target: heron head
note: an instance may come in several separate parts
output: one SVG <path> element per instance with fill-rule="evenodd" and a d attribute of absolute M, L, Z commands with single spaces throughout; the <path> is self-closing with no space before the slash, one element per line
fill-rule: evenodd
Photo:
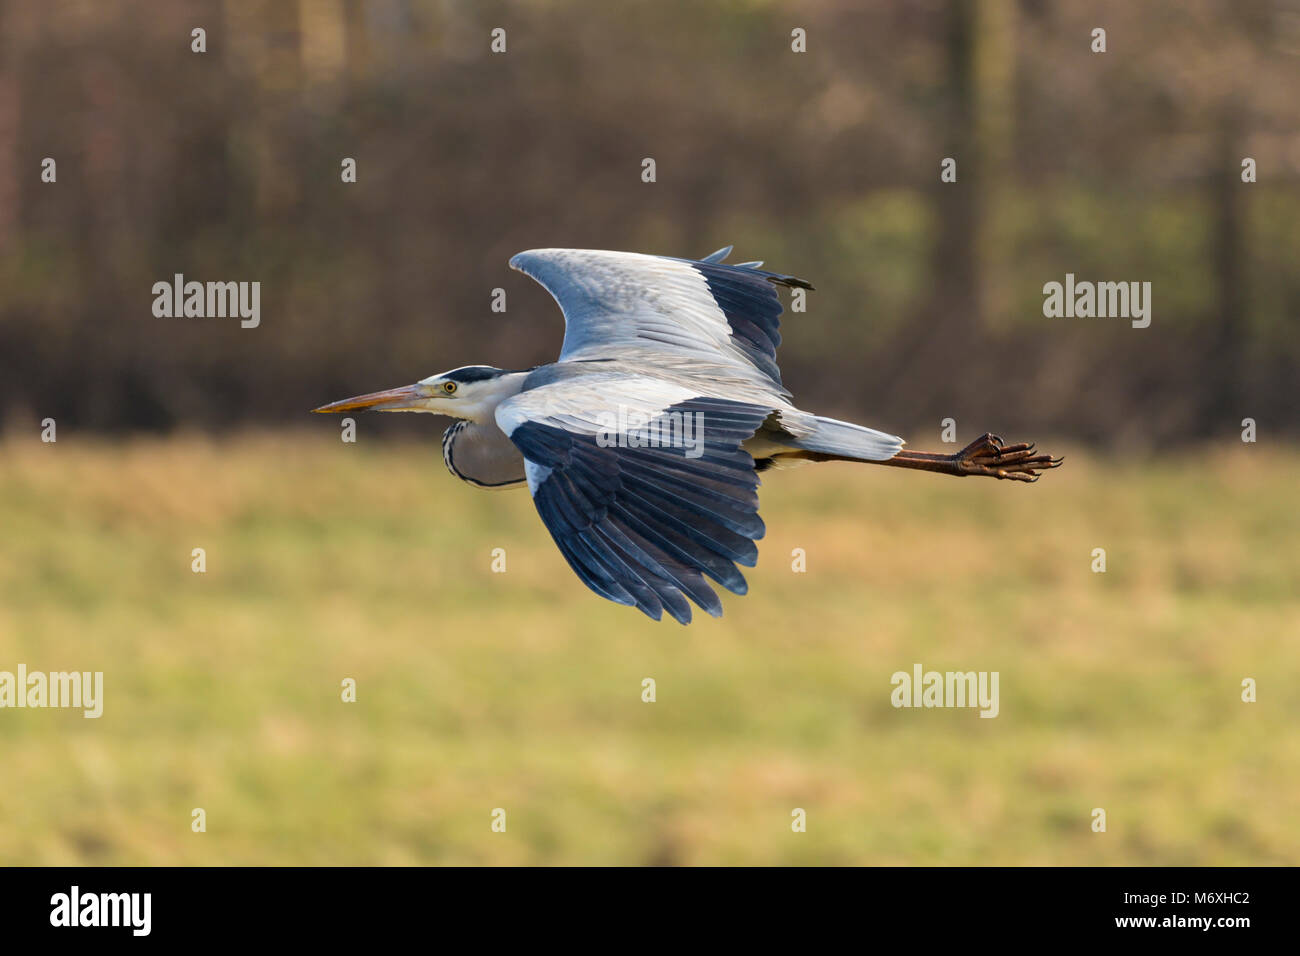
<path fill-rule="evenodd" d="M 356 396 L 312 409 L 318 413 L 338 413 L 358 410 L 427 412 L 478 422 L 488 421 L 499 402 L 519 392 L 526 371 L 514 371 L 485 366 L 466 366 L 426 378 L 411 385 Z"/>

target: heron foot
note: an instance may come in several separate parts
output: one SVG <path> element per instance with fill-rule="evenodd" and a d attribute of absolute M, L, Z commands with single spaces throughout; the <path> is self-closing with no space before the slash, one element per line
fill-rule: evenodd
<path fill-rule="evenodd" d="M 1058 467 L 1062 464 L 1064 458 L 1035 453 L 1035 443 L 1006 444 L 999 436 L 987 433 L 953 456 L 958 476 L 982 476 L 995 477 L 1001 480 L 1037 481 L 1042 471 Z"/>

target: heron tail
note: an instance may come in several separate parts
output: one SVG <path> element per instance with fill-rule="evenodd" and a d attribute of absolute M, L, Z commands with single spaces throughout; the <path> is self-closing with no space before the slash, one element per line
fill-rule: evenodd
<path fill-rule="evenodd" d="M 813 420 L 815 427 L 811 434 L 798 437 L 791 445 L 811 454 L 800 456 L 815 460 L 883 461 L 892 458 L 901 450 L 904 443 L 903 439 L 871 428 L 816 415 Z"/>

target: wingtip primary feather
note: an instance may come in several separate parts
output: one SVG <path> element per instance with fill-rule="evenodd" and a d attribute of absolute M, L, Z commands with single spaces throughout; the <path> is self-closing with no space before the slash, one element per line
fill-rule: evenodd
<path fill-rule="evenodd" d="M 795 287 L 815 292 L 815 288 L 811 282 L 794 276 L 771 274 L 766 276 L 768 280 L 776 284 L 788 287 Z"/>

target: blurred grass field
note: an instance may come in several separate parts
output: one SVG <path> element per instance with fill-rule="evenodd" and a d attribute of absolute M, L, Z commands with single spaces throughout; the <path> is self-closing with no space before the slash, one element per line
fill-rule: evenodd
<path fill-rule="evenodd" d="M 768 532 L 746 597 L 727 596 L 725 618 L 658 624 L 591 595 L 568 570 L 522 492 L 480 493 L 445 474 L 436 442 L 345 445 L 325 434 L 87 442 L 67 432 L 53 446 L 12 437 L 0 445 L 0 670 L 104 670 L 105 708 L 99 721 L 68 710 L 0 710 L 0 864 L 1300 864 L 1300 453 L 1248 446 L 1125 464 L 1067 448 L 1067 465 L 1032 488 L 838 464 L 769 474 L 762 493 Z M 932 670 L 999 670 L 1002 714 L 991 721 L 970 710 L 894 710 L 889 676 L 917 662 Z M 1107 809 L 1108 833 L 1090 832 L 1092 808 Z M 358 702 L 340 702 L 342 678 L 357 678 Z M 1259 681 L 1258 703 L 1240 702 L 1244 677 Z M 1094 547 L 1107 549 L 1108 573 L 1090 572 Z M 792 808 L 808 811 L 808 832 L 791 833 Z M 194 547 L 207 549 L 207 574 L 190 572 Z M 657 703 L 641 703 L 642 678 L 657 680 Z M 807 573 L 791 573 L 791 549 L 806 549 Z M 494 807 L 507 809 L 507 833 L 490 832 Z M 507 573 L 491 573 L 491 549 L 505 548 Z M 207 832 L 190 832 L 192 808 L 206 809 Z"/>

